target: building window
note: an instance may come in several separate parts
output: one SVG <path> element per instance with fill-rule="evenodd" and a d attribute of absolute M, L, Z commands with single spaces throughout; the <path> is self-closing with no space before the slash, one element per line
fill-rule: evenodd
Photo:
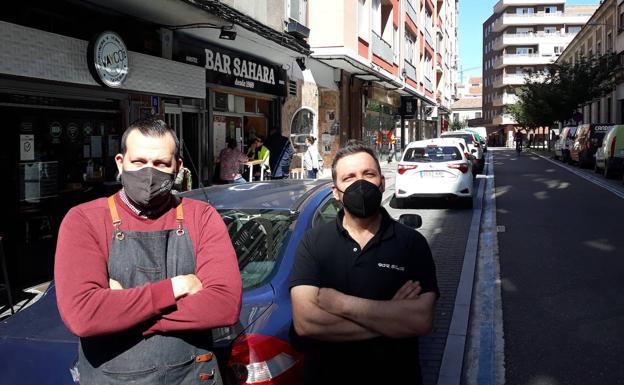
<path fill-rule="evenodd" d="M 607 35 L 606 40 L 606 49 L 607 53 L 610 53 L 612 51 L 613 47 L 613 41 L 612 34 L 610 31 Z"/>
<path fill-rule="evenodd" d="M 475 114 L 475 118 L 480 118 L 482 117 L 482 113 L 480 112 L 476 112 Z"/>
<path fill-rule="evenodd" d="M 624 4 L 620 4 L 619 6 L 618 4 L 618 33 L 621 33 L 624 29 Z"/>
<path fill-rule="evenodd" d="M 307 108 L 302 108 L 296 112 L 293 118 L 291 126 L 291 140 L 294 146 L 297 151 L 305 151 L 305 137 L 308 136 L 313 135 L 314 131 L 314 119 L 315 115 L 313 111 Z"/>
<path fill-rule="evenodd" d="M 553 34 L 557 32 L 557 27 L 551 26 L 547 26 L 549 27 L 544 27 L 544 33 L 547 34 Z"/>
<path fill-rule="evenodd" d="M 517 8 L 516 10 L 516 14 L 534 14 L 534 8 Z"/>
<path fill-rule="evenodd" d="M 567 28 L 567 32 L 571 34 L 575 34 L 579 32 L 581 29 L 581 27 L 579 26 L 568 26 Z"/>
<path fill-rule="evenodd" d="M 549 14 L 553 13 L 557 13 L 557 7 L 555 6 L 546 6 L 544 9 L 544 13 L 548 13 Z"/>
<path fill-rule="evenodd" d="M 294 20 L 298 21 L 301 25 L 307 25 L 307 0 L 288 0 L 289 10 L 289 17 Z"/>
<path fill-rule="evenodd" d="M 415 52 L 414 48 L 416 39 L 409 33 L 405 33 L 405 47 L 406 51 L 405 54 L 405 58 L 408 62 L 413 63 L 414 63 Z"/>
<path fill-rule="evenodd" d="M 370 25 L 369 10 L 369 5 L 368 0 L 358 0 L 358 36 L 363 39 L 367 41 L 369 40 Z"/>

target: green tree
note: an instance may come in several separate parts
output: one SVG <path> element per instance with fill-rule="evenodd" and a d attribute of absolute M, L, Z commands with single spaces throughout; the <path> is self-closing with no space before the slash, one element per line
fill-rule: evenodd
<path fill-rule="evenodd" d="M 518 100 L 516 104 L 507 107 L 506 112 L 512 115 L 519 125 L 532 129 L 539 127 L 551 126 L 557 122 L 563 123 L 569 119 L 577 108 L 612 91 L 615 86 L 615 76 L 619 68 L 616 54 L 610 53 L 600 56 L 594 56 L 590 58 L 582 58 L 573 64 L 565 63 L 553 63 L 542 72 L 529 74 L 524 85 L 517 92 Z"/>

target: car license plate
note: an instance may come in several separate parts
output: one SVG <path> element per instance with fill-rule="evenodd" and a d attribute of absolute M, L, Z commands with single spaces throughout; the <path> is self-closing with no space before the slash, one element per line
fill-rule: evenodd
<path fill-rule="evenodd" d="M 445 176 L 443 171 L 420 171 L 420 177 L 423 178 L 444 178 Z"/>

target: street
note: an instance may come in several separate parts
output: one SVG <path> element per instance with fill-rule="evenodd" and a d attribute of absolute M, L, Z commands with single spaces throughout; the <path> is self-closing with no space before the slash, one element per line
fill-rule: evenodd
<path fill-rule="evenodd" d="M 523 153 L 519 156 L 510 151 L 496 152 L 494 165 L 496 185 L 497 224 L 506 228 L 498 235 L 500 254 L 505 350 L 505 364 L 507 384 L 615 384 L 624 382 L 624 369 L 621 364 L 624 347 L 620 342 L 623 335 L 621 323 L 624 312 L 624 301 L 620 294 L 624 285 L 622 275 L 624 271 L 622 225 L 620 214 L 624 212 L 624 200 L 614 194 L 542 158 Z"/>
<path fill-rule="evenodd" d="M 440 201 L 419 201 L 404 210 L 393 209 L 389 198 L 385 206 L 394 218 L 404 213 L 418 213 L 423 219 L 422 233 L 428 239 L 436 262 L 441 294 L 437 307 L 435 330 L 421 339 L 421 359 L 425 384 L 615 384 L 624 383 L 624 370 L 620 364 L 624 349 L 620 342 L 623 334 L 620 324 L 624 310 L 624 301 L 621 297 L 624 261 L 620 258 L 624 249 L 620 213 L 624 212 L 624 188 L 620 181 L 609 181 L 593 173 L 552 160 L 548 156 L 524 152 L 519 155 L 509 149 L 492 149 L 488 174 L 475 180 L 475 187 L 487 180 L 481 206 L 475 202 L 475 210 L 463 210 L 451 207 Z M 453 326 L 458 299 L 471 293 L 458 293 L 461 278 L 468 277 L 464 260 L 469 255 L 471 219 L 475 211 L 480 211 L 479 244 L 475 269 L 470 319 L 465 337 L 466 349 L 459 349 L 450 343 L 457 340 Z M 393 172 L 389 165 L 382 165 L 390 186 Z M 449 371 L 448 363 L 452 357 L 457 358 Z"/>

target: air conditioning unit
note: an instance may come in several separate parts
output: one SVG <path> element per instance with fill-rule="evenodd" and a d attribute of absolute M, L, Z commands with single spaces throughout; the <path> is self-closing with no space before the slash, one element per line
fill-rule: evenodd
<path fill-rule="evenodd" d="M 304 25 L 293 19 L 289 18 L 286 24 L 285 31 L 289 34 L 294 36 L 298 38 L 304 39 L 309 37 L 310 29 Z"/>

